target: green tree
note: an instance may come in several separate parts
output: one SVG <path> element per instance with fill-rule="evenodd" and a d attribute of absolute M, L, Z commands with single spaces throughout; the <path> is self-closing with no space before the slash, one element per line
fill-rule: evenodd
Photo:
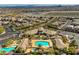
<path fill-rule="evenodd" d="M 60 53 L 58 49 L 55 49 L 54 51 L 55 55 L 60 55 Z"/>
<path fill-rule="evenodd" d="M 71 55 L 74 55 L 76 50 L 74 47 L 69 47 L 67 53 Z"/>
<path fill-rule="evenodd" d="M 77 48 L 78 46 L 76 40 L 74 40 L 70 43 L 69 47 L 73 47 Z"/>
<path fill-rule="evenodd" d="M 0 55 L 5 55 L 7 53 L 4 51 L 0 51 Z"/>
<path fill-rule="evenodd" d="M 17 53 L 24 53 L 24 50 L 23 49 L 19 47 L 16 51 L 16 48 L 14 52 Z"/>
<path fill-rule="evenodd" d="M 48 55 L 56 54 L 54 52 L 54 49 L 52 48 L 47 49 L 49 50 L 48 53 Z"/>
<path fill-rule="evenodd" d="M 68 40 L 67 39 L 65 36 L 62 36 L 62 41 L 65 43 L 67 43 Z"/>
<path fill-rule="evenodd" d="M 66 48 L 64 48 L 63 51 L 63 53 L 67 53 L 68 49 Z"/>

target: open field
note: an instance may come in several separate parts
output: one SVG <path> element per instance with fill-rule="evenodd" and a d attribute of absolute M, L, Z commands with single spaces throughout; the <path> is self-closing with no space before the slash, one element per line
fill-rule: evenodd
<path fill-rule="evenodd" d="M 30 16 L 43 17 L 51 17 L 49 16 L 56 17 L 79 17 L 79 11 L 51 11 L 47 12 L 43 12 L 35 13 L 37 12 L 27 13 L 23 13 L 25 14 L 29 16 Z"/>
<path fill-rule="evenodd" d="M 65 17 L 79 17 L 79 11 L 49 11 L 51 12 L 47 12 L 46 11 L 45 16 L 52 16 Z"/>

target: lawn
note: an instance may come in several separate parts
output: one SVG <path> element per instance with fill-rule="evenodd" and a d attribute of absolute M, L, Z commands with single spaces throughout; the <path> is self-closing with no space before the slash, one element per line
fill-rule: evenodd
<path fill-rule="evenodd" d="M 4 32 L 5 29 L 1 26 L 0 27 L 0 35 L 3 31 Z"/>

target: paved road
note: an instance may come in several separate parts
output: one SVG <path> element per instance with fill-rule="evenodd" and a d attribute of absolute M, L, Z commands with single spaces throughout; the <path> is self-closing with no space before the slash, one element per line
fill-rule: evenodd
<path fill-rule="evenodd" d="M 67 20 L 64 25 L 63 24 L 60 28 L 59 26 L 59 29 L 63 29 L 65 26 L 70 25 L 72 21 L 71 20 Z"/>

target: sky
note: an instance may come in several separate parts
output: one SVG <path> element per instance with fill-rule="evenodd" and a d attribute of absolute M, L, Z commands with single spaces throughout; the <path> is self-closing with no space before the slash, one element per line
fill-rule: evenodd
<path fill-rule="evenodd" d="M 0 4 L 63 4 L 68 5 L 66 4 L 70 5 L 74 5 L 72 4 L 78 5 L 79 4 L 79 0 L 0 0 Z"/>

